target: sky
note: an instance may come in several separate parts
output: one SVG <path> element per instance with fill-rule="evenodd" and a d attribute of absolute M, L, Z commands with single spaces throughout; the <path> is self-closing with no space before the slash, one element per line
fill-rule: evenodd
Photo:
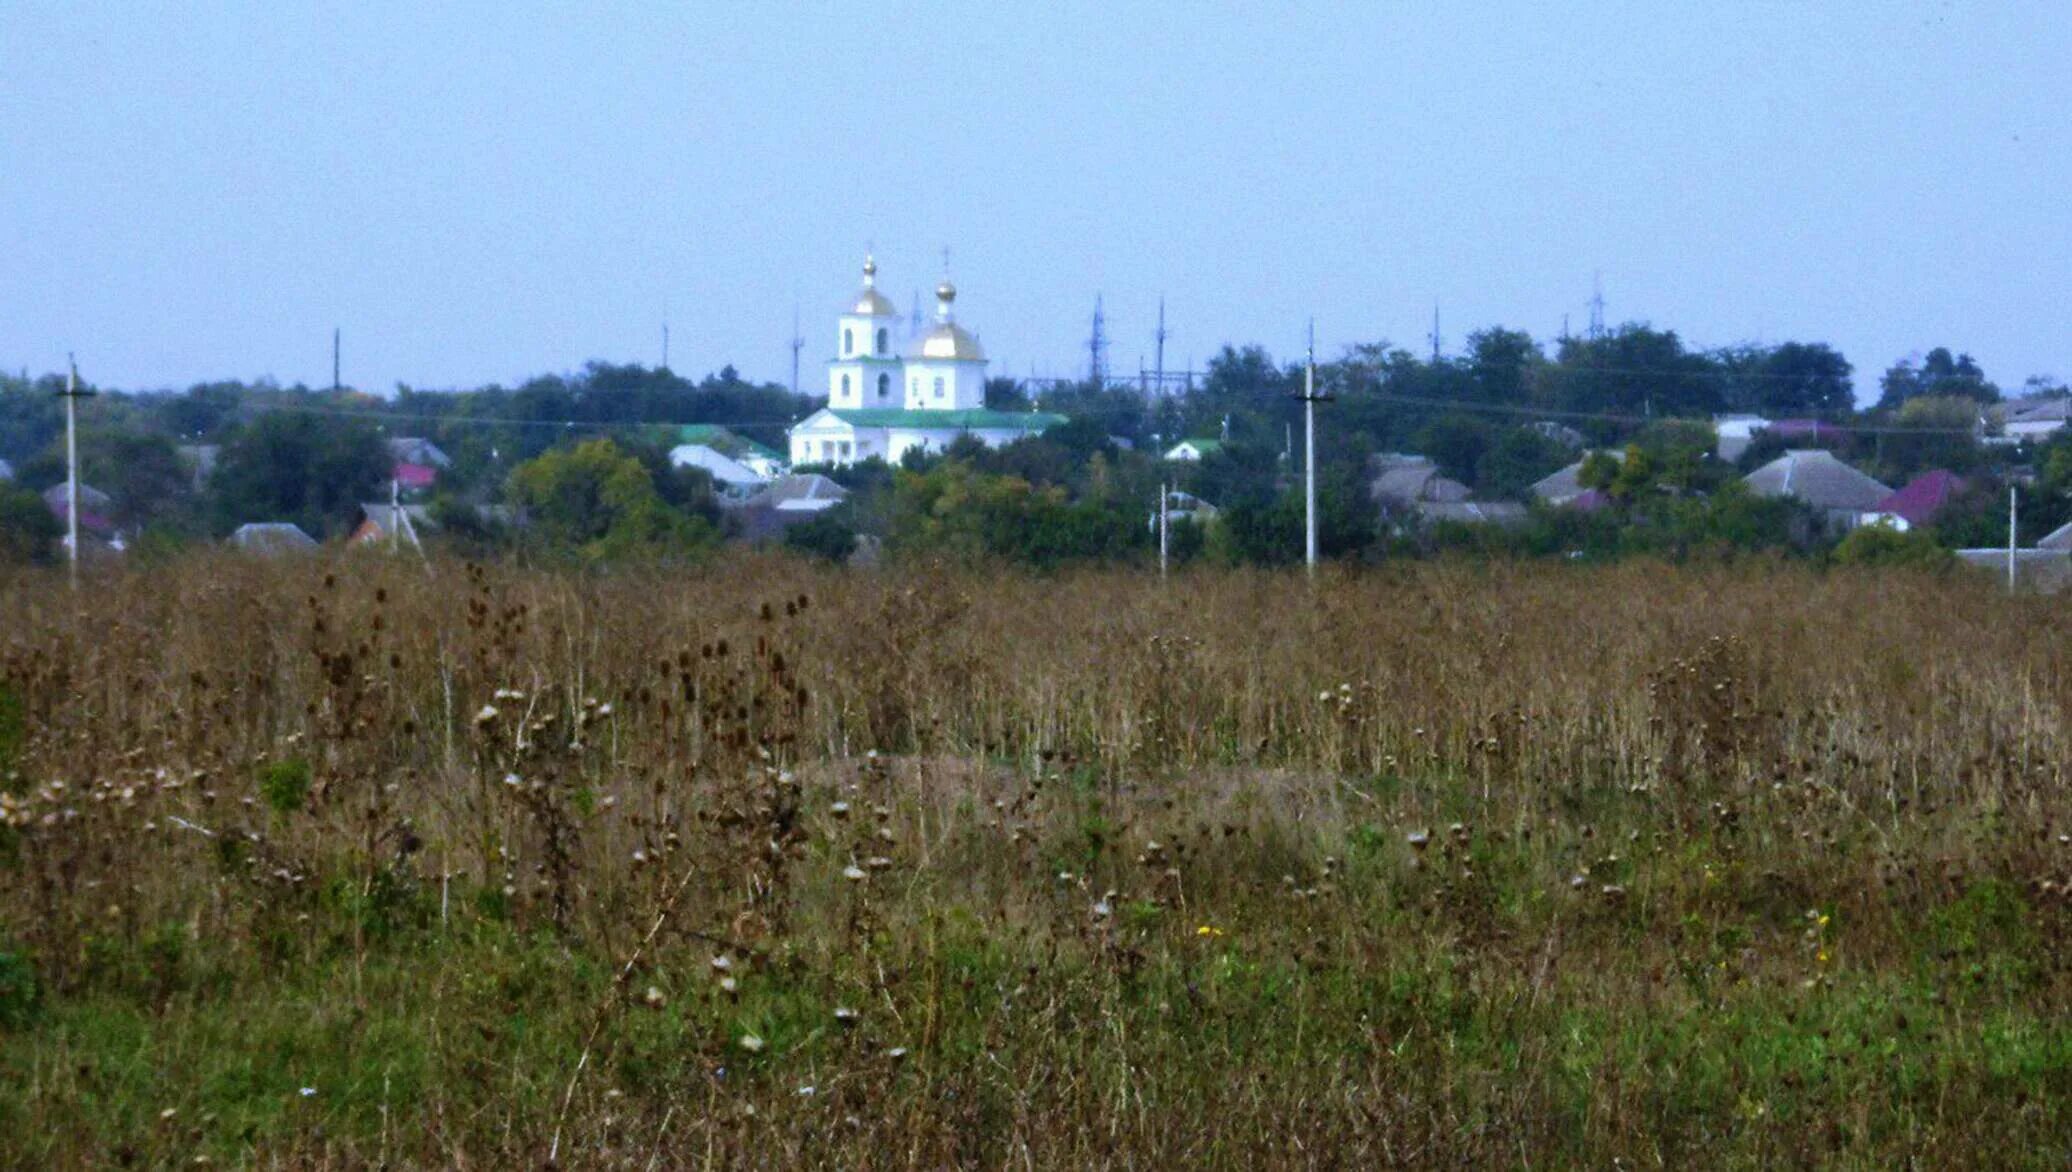
<path fill-rule="evenodd" d="M 1607 318 L 1674 328 L 1693 346 L 1826 340 L 1856 364 L 1859 399 L 1888 364 L 1940 344 L 1972 353 L 2003 387 L 2072 370 L 2072 22 L 2052 3 L 1731 3 L 993 4 L 73 3 L 9 0 L 0 19 L 0 369 L 59 370 L 70 350 L 93 383 L 140 389 L 232 377 L 329 384 L 332 328 L 342 330 L 345 383 L 372 391 L 505 385 L 598 360 L 657 364 L 667 320 L 673 369 L 694 377 L 732 363 L 750 378 L 789 382 L 794 312 L 805 340 L 801 384 L 823 392 L 838 312 L 874 248 L 882 287 L 903 310 L 950 268 L 960 321 L 980 335 L 998 376 L 1081 374 L 1095 296 L 1105 305 L 1114 372 L 1152 365 L 1158 300 L 1167 303 L 1167 368 L 1198 367 L 1227 342 L 1297 358 L 1313 317 L 1320 356 L 1381 339 L 1426 352 L 1436 305 L 1445 350 L 1492 323 L 1550 338 L 1587 324 L 1593 279 L 1601 279 Z"/>

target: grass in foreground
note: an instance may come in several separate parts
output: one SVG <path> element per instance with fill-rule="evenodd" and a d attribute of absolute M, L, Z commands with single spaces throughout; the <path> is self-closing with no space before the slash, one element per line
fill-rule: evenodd
<path fill-rule="evenodd" d="M 8 822 L 0 861 L 0 1156 L 18 1167 L 188 1163 L 570 1165 L 1369 1166 L 1388 1163 L 2059 1167 L 2072 1143 L 2063 688 L 2050 655 L 2002 633 L 2006 606 L 1946 583 L 1908 582 L 1841 614 L 1851 582 L 1713 573 L 1374 576 L 1326 583 L 1306 624 L 1282 612 L 1284 583 L 1239 576 L 1182 580 L 1168 596 L 1130 579 L 828 578 L 779 562 L 669 587 L 470 571 L 465 592 L 428 588 L 380 565 L 345 583 L 173 573 L 73 607 L 46 583 L 0 598 L 28 620 L 0 648 Z M 87 640 L 120 623 L 163 624 L 146 640 Z M 1046 606 L 1042 640 L 1016 633 L 1032 606 Z M 1900 628 L 1923 654 L 1886 650 Z"/>

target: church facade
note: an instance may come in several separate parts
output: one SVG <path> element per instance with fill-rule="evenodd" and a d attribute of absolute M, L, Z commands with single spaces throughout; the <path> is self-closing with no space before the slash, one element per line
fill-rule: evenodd
<path fill-rule="evenodd" d="M 862 288 L 838 317 L 836 355 L 828 361 L 828 405 L 794 426 L 788 435 L 792 464 L 848 464 L 876 457 L 896 463 L 912 450 L 939 451 L 966 435 L 995 448 L 1066 421 L 1055 414 L 988 410 L 985 405 L 986 358 L 977 338 L 954 321 L 955 288 L 946 280 L 936 289 L 938 308 L 935 322 L 894 352 L 894 334 L 900 315 L 876 287 L 876 261 L 865 259 Z"/>

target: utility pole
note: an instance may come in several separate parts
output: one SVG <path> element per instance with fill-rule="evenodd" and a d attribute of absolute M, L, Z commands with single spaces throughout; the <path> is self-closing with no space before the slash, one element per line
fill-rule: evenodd
<path fill-rule="evenodd" d="M 1159 535 L 1159 564 L 1161 580 L 1166 578 L 1168 573 L 1169 547 L 1169 504 L 1170 490 L 1166 483 L 1162 482 L 1160 488 L 1158 519 Z"/>
<path fill-rule="evenodd" d="M 2010 595 L 2016 591 L 2017 579 L 2017 492 L 2015 485 L 2009 485 L 2009 494 L 2007 570 L 2008 588 Z"/>
<path fill-rule="evenodd" d="M 76 436 L 76 406 L 79 399 L 93 396 L 95 392 L 78 388 L 76 359 L 68 352 L 68 372 L 66 388 L 60 395 L 66 402 L 67 494 L 68 560 L 70 586 L 77 590 L 80 544 L 78 514 L 80 493 Z"/>
<path fill-rule="evenodd" d="M 1307 571 L 1313 580 L 1318 559 L 1318 540 L 1316 504 L 1315 457 L 1315 404 L 1320 401 L 1328 401 L 1329 396 L 1320 396 L 1315 388 L 1314 323 L 1311 319 L 1303 391 L 1298 397 L 1303 401 L 1305 410 L 1305 562 Z"/>
<path fill-rule="evenodd" d="M 1163 353 L 1168 333 L 1165 322 L 1165 302 L 1162 294 L 1159 301 L 1158 322 L 1155 333 L 1156 347 L 1155 372 L 1157 393 L 1161 398 L 1167 394 L 1164 378 Z"/>

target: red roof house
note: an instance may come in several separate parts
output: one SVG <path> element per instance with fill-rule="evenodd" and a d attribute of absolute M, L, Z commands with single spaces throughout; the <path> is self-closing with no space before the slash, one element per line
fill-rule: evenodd
<path fill-rule="evenodd" d="M 1875 511 L 1899 517 L 1911 527 L 1928 524 L 1937 513 L 1964 489 L 1965 481 L 1950 471 L 1937 469 L 1920 475 L 1879 502 Z"/>
<path fill-rule="evenodd" d="M 409 490 L 422 490 L 431 488 L 436 481 L 437 471 L 433 467 L 405 462 L 399 462 L 394 465 L 392 475 L 402 488 Z"/>

